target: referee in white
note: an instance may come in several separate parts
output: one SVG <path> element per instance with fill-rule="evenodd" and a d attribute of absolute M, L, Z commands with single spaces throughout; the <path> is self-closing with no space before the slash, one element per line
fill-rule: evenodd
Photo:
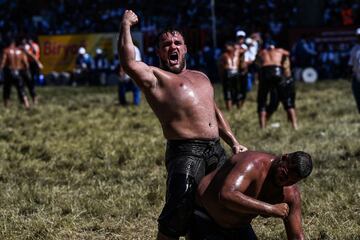
<path fill-rule="evenodd" d="M 359 113 L 360 113 L 360 28 L 357 28 L 356 33 L 357 38 L 357 42 L 350 52 L 349 66 L 351 66 L 353 71 L 352 89 Z"/>

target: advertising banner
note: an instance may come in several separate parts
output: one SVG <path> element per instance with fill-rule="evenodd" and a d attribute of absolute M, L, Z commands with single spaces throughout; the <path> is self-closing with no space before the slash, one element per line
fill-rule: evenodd
<path fill-rule="evenodd" d="M 117 41 L 118 33 L 103 33 L 101 34 L 85 34 L 63 35 L 45 35 L 39 36 L 40 54 L 40 60 L 44 66 L 43 73 L 47 74 L 53 71 L 57 72 L 70 71 L 74 70 L 77 55 L 80 47 L 84 47 L 91 56 L 94 56 L 97 48 L 101 48 L 110 62 L 114 57 L 114 55 L 117 51 Z M 142 37 L 141 33 L 133 33 L 134 42 L 136 42 L 139 46 L 140 50 L 142 50 Z"/>

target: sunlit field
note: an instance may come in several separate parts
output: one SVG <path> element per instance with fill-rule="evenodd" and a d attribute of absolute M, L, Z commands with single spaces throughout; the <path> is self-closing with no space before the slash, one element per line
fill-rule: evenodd
<path fill-rule="evenodd" d="M 117 104 L 116 87 L 97 88 L 93 87 L 45 87 L 37 89 L 40 96 L 40 104 L 27 111 L 18 105 L 14 88 L 12 96 L 12 106 L 8 109 L 0 108 L 0 239 L 125 239 L 154 240 L 157 230 L 157 218 L 164 204 L 166 172 L 163 159 L 165 144 L 160 125 L 144 99 L 140 107 L 121 107 Z M 259 131 L 256 110 L 256 90 L 250 92 L 246 103 L 241 111 L 224 112 L 240 142 L 250 149 L 278 154 L 298 150 L 309 152 L 314 158 L 314 170 L 308 179 L 300 183 L 302 194 L 303 226 L 307 239 L 360 239 L 360 116 L 357 112 L 350 88 L 350 82 L 346 80 L 324 81 L 310 85 L 298 84 L 297 103 L 299 130 L 295 132 L 287 121 L 285 111 L 280 107 L 271 120 L 267 129 Z M 258 218 L 252 223 L 259 239 L 285 239 L 286 235 L 281 219 L 271 219 Z M 216 98 L 219 106 L 224 109 L 220 86 L 216 86 Z"/>

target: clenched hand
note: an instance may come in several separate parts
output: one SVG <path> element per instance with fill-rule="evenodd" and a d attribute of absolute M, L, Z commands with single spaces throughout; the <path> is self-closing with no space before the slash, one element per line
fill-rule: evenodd
<path fill-rule="evenodd" d="M 122 24 L 125 24 L 130 26 L 130 27 L 134 25 L 138 22 L 138 16 L 131 10 L 126 10 L 123 16 L 122 20 Z"/>

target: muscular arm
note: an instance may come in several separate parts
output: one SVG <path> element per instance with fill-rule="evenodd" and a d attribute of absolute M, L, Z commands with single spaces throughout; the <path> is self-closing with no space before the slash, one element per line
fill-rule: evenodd
<path fill-rule="evenodd" d="M 228 175 L 220 192 L 219 198 L 223 206 L 229 209 L 238 213 L 243 214 L 265 215 L 275 217 L 286 217 L 288 213 L 288 207 L 286 203 L 277 204 L 273 205 L 256 199 L 251 197 L 244 194 L 252 184 L 255 184 L 255 180 L 261 177 L 259 173 L 261 172 L 261 165 L 253 163 L 247 159 L 242 159 L 242 162 L 235 167 Z"/>
<path fill-rule="evenodd" d="M 255 64 L 259 67 L 261 67 L 263 64 L 263 60 L 262 58 L 263 54 L 263 50 L 261 50 L 257 55 L 255 60 Z"/>
<path fill-rule="evenodd" d="M 291 65 L 289 56 L 287 56 L 283 58 L 282 64 L 284 69 L 284 73 L 285 77 L 291 77 Z"/>
<path fill-rule="evenodd" d="M 284 219 L 284 223 L 287 235 L 288 240 L 303 240 L 305 239 L 302 227 L 301 220 L 301 201 L 300 192 L 297 186 L 293 185 L 294 186 L 286 187 L 285 192 L 285 198 L 289 199 L 285 199 L 288 203 L 290 210 L 288 217 Z"/>
<path fill-rule="evenodd" d="M 224 117 L 222 113 L 215 103 L 215 111 L 218 124 L 219 132 L 220 137 L 231 147 L 234 153 L 245 151 L 247 150 L 247 148 L 239 144 L 239 143 L 236 139 L 227 121 Z"/>
<path fill-rule="evenodd" d="M 289 57 L 290 55 L 289 51 L 288 51 L 284 49 L 280 49 L 282 50 L 282 54 L 286 57 Z"/>
<path fill-rule="evenodd" d="M 22 61 L 25 67 L 25 69 L 29 69 L 29 64 L 27 55 L 24 53 L 22 55 Z"/>
<path fill-rule="evenodd" d="M 245 60 L 245 51 L 244 51 L 240 53 L 239 54 L 239 68 L 240 72 L 245 73 L 247 68 L 247 64 Z"/>
<path fill-rule="evenodd" d="M 120 57 L 120 61 L 121 65 L 126 73 L 142 88 L 152 88 L 156 86 L 157 80 L 155 76 L 151 67 L 140 61 L 136 61 L 135 56 L 135 50 L 131 35 L 130 29 L 132 25 L 136 24 L 138 20 L 136 15 L 132 11 L 126 10 L 122 20 L 120 30 L 118 42 L 118 50 Z"/>
<path fill-rule="evenodd" d="M 7 55 L 5 51 L 4 51 L 2 55 L 0 66 L 0 70 L 2 70 L 5 66 L 7 59 Z"/>
<path fill-rule="evenodd" d="M 43 65 L 34 54 L 28 51 L 25 51 L 26 55 L 30 58 L 33 60 L 31 61 L 35 61 L 39 68 L 42 69 L 43 69 Z"/>

